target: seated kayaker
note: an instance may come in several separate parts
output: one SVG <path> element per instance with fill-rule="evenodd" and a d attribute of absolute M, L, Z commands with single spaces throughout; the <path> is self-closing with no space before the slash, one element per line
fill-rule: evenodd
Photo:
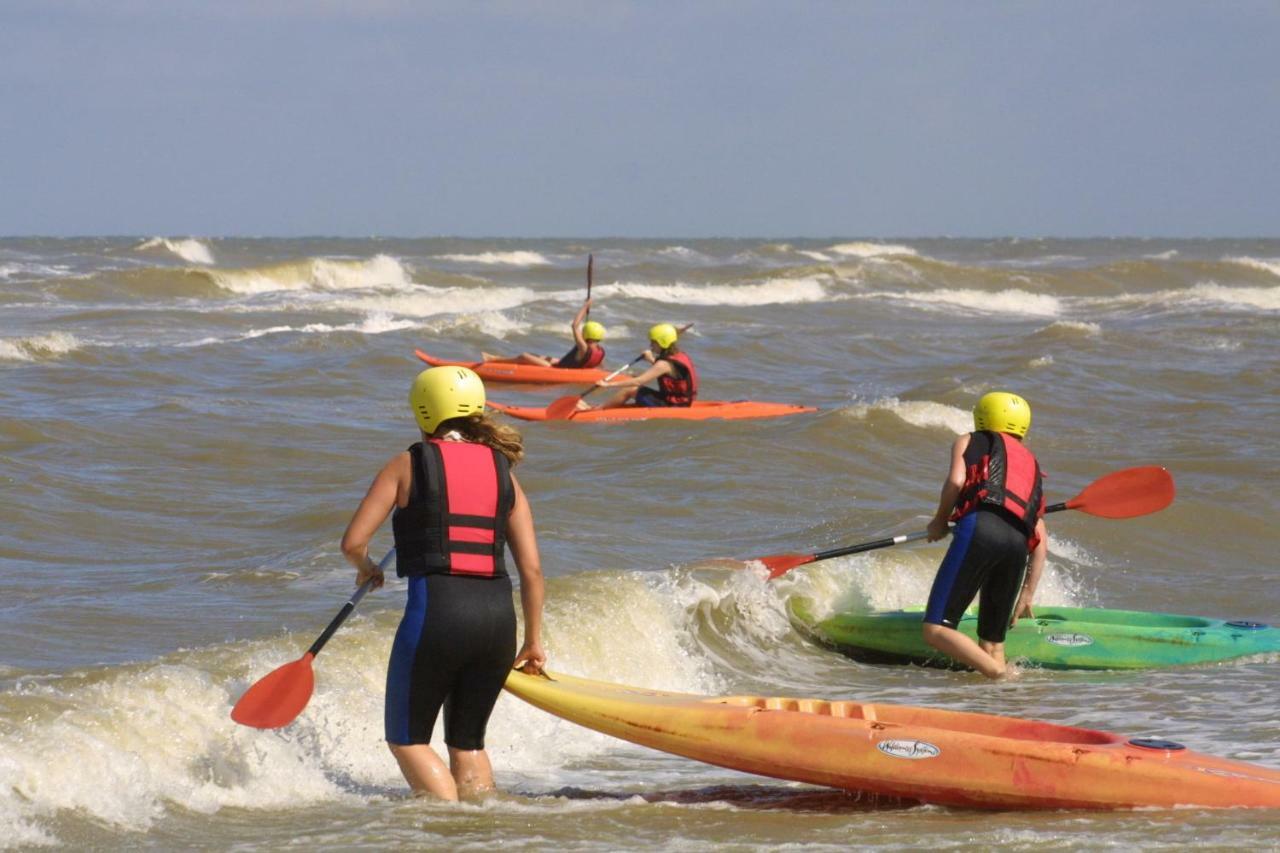
<path fill-rule="evenodd" d="M 676 345 L 679 335 L 675 327 L 668 323 L 660 323 L 649 329 L 650 351 L 654 364 L 646 371 L 634 377 L 612 380 L 599 380 L 596 387 L 624 389 L 600 404 L 598 408 L 615 408 L 627 405 L 651 407 L 666 406 L 691 406 L 698 393 L 698 375 L 692 359 Z M 591 410 L 591 406 L 580 400 L 578 406 L 579 410 Z M 656 379 L 657 390 L 645 386 Z"/>
<path fill-rule="evenodd" d="M 1035 456 L 1022 443 L 1031 423 L 1030 407 L 1022 397 L 1004 391 L 985 394 L 973 409 L 975 431 L 957 438 L 952 447 L 949 473 L 943 485 L 936 514 L 928 526 L 928 541 L 936 541 L 948 535 L 949 523 L 954 523 L 953 539 L 935 577 L 924 617 L 923 638 L 930 646 L 993 679 L 1005 674 L 1004 642 L 1007 631 L 1020 616 L 1031 617 L 1031 603 L 1045 563 L 1047 548 L 1041 469 Z M 978 643 L 956 629 L 963 614 L 979 593 Z"/>
<path fill-rule="evenodd" d="M 575 343 L 573 348 L 563 356 L 558 358 L 525 352 L 513 357 L 498 356 L 482 352 L 483 361 L 534 365 L 546 367 L 573 368 L 594 368 L 600 365 L 605 357 L 605 350 L 601 344 L 605 337 L 605 328 L 600 322 L 585 320 L 591 305 L 591 299 L 587 299 L 574 318 L 571 327 Z"/>

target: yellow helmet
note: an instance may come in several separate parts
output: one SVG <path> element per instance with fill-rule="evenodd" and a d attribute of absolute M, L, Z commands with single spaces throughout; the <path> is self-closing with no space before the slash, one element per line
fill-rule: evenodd
<path fill-rule="evenodd" d="M 650 341 L 658 344 L 661 349 L 665 350 L 675 344 L 678 338 L 678 333 L 674 326 L 669 323 L 661 323 L 651 327 L 648 334 Z"/>
<path fill-rule="evenodd" d="M 1025 437 L 1031 423 L 1031 410 L 1026 400 L 1015 394 L 1007 392 L 993 391 L 980 398 L 973 410 L 975 429 L 981 431 L 990 431 L 1007 433 L 1020 437 Z"/>
<path fill-rule="evenodd" d="M 429 436 L 433 434 L 441 422 L 458 417 L 464 417 L 483 412 L 486 398 L 483 382 L 477 374 L 469 368 L 458 366 L 432 367 L 419 373 L 412 383 L 409 395 L 409 402 L 422 431 Z"/>
<path fill-rule="evenodd" d="M 582 328 L 582 335 L 585 340 L 598 342 L 604 340 L 606 334 L 605 327 L 600 323 L 596 321 L 586 321 Z"/>

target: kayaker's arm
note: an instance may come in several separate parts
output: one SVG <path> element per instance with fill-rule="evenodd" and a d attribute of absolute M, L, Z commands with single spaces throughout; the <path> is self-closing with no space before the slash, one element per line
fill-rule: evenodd
<path fill-rule="evenodd" d="M 640 375 L 612 381 L 598 380 L 595 386 L 605 388 L 615 388 L 638 387 L 645 385 L 661 376 L 672 375 L 674 369 L 669 361 L 659 361 Z"/>
<path fill-rule="evenodd" d="M 591 306 L 592 301 L 589 297 L 584 302 L 572 321 L 571 328 L 576 347 L 580 355 L 585 353 L 588 348 L 588 344 L 583 335 L 582 330 L 583 324 Z"/>
<path fill-rule="evenodd" d="M 373 535 L 396 506 L 401 492 L 408 492 L 401 482 L 407 480 L 410 465 L 408 452 L 404 452 L 391 459 L 377 475 L 352 517 L 342 537 L 341 549 L 348 560 L 357 570 L 356 584 L 360 585 L 373 578 L 375 589 L 383 585 L 383 574 L 378 565 L 368 554 L 368 546 Z"/>
<path fill-rule="evenodd" d="M 515 660 L 515 667 L 519 668 L 527 663 L 540 671 L 546 663 L 546 655 L 541 643 L 541 632 L 544 595 L 544 582 L 531 510 L 522 488 L 513 475 L 512 481 L 515 492 L 515 503 L 507 521 L 507 536 L 520 578 L 520 589 L 524 629 L 524 640 Z"/>
<path fill-rule="evenodd" d="M 929 522 L 927 530 L 927 540 L 931 542 L 944 538 L 949 532 L 948 519 L 954 509 L 965 481 L 966 472 L 964 454 L 970 440 L 970 434 L 965 434 L 957 438 L 952 446 L 950 467 L 948 475 L 942 486 L 937 510 L 933 519 Z"/>
<path fill-rule="evenodd" d="M 1012 627 L 1020 617 L 1033 618 L 1032 605 L 1034 595 L 1044 568 L 1047 555 L 1047 544 L 1048 536 L 1044 518 L 1037 519 L 1036 532 L 1039 540 L 1030 557 L 1029 563 L 1022 590 L 1014 610 L 1013 618 L 1010 623 Z"/>

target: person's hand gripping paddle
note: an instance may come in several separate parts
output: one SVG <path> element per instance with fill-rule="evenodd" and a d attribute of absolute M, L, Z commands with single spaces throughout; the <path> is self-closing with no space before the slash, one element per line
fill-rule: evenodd
<path fill-rule="evenodd" d="M 551 403 L 546 410 L 546 416 L 548 420 L 563 420 L 571 418 L 576 412 L 578 402 L 601 387 L 597 385 L 578 395 L 571 395 L 559 398 Z M 609 374 L 603 381 L 611 380 L 627 370 L 638 362 L 644 359 L 644 353 L 642 353 L 626 365 Z"/>
<path fill-rule="evenodd" d="M 236 703 L 231 712 L 231 718 L 239 724 L 262 729 L 280 728 L 292 722 L 307 705 L 314 689 L 314 677 L 312 661 L 373 585 L 373 578 L 360 586 L 305 654 L 296 661 L 282 665 L 253 684 Z M 396 553 L 393 547 L 384 557 L 378 567 L 384 571 Z"/>
<path fill-rule="evenodd" d="M 1122 519 L 1154 513 L 1168 506 L 1174 499 L 1175 489 L 1172 477 L 1165 468 L 1158 466 L 1145 466 L 1126 469 L 1106 475 L 1096 480 L 1068 501 L 1047 506 L 1046 513 L 1070 509 L 1105 518 Z M 801 565 L 817 561 L 889 547 L 926 538 L 926 531 L 882 539 L 810 554 L 781 554 L 755 558 L 769 568 L 769 579 L 774 579 Z"/>

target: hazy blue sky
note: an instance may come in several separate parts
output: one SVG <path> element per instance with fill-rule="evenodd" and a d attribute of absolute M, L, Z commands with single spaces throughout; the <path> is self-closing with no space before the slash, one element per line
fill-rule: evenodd
<path fill-rule="evenodd" d="M 1280 2 L 781 2 L 631 2 L 619 0 L 442 3 L 357 0 L 0 0 L 0 234 L 683 236 L 1277 235 L 1280 231 Z"/>

